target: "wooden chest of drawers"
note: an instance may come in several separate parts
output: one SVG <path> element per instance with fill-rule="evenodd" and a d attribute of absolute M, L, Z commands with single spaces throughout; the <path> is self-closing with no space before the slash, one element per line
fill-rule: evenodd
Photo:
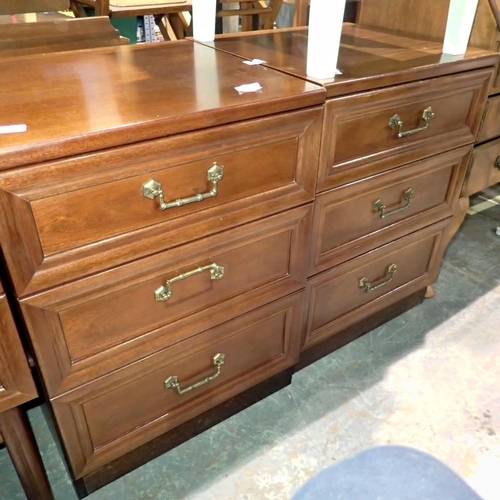
<path fill-rule="evenodd" d="M 274 67 L 248 66 L 227 51 L 244 56 L 246 36 L 217 40 L 216 49 L 187 41 L 157 46 L 109 48 L 69 55 L 55 54 L 20 68 L 13 62 L 0 62 L 0 85 L 11 90 L 11 120 L 27 123 L 28 132 L 0 139 L 0 235 L 4 257 L 73 475 L 87 493 L 130 468 L 127 460 L 145 446 L 256 386 L 287 372 L 328 338 L 341 338 L 344 330 L 418 294 L 420 298 L 437 276 L 446 235 L 481 117 L 497 57 L 478 50 L 459 61 L 441 61 L 437 50 L 417 51 L 404 38 L 380 39 L 378 34 L 348 26 L 340 62 L 343 76 L 331 82 L 308 82 L 304 74 L 305 33 L 293 30 L 253 36 L 251 57 L 283 61 Z M 272 40 L 282 36 L 281 47 L 300 68 L 287 67 Z M 235 86 L 256 81 L 263 87 L 258 93 L 237 93 Z M 24 82 L 18 90 L 7 76 Z M 399 49 L 380 53 L 390 43 Z"/>
<path fill-rule="evenodd" d="M 309 249 L 325 94 L 320 86 L 260 67 L 249 68 L 236 58 L 187 41 L 159 46 L 121 47 L 70 54 L 56 54 L 30 61 L 28 75 L 12 61 L 1 62 L 1 86 L 6 89 L 13 73 L 25 83 L 21 91 L 11 85 L 11 118 L 27 124 L 27 133 L 1 137 L 0 155 L 0 232 L 4 257 L 74 478 L 82 478 L 83 489 L 90 490 L 85 477 L 147 442 L 268 379 L 289 371 L 299 358 Z M 234 87 L 257 79 L 264 89 L 257 93 L 240 95 Z M 37 100 L 28 108 L 24 103 L 35 95 Z"/>
<path fill-rule="evenodd" d="M 338 66 L 341 74 L 334 79 L 321 81 L 327 93 L 320 156 L 307 289 L 307 307 L 302 345 L 305 359 L 314 359 L 311 349 L 321 352 L 321 343 L 433 283 L 436 278 L 452 217 L 455 213 L 472 148 L 480 127 L 485 103 L 498 58 L 490 56 L 487 63 L 481 50 L 473 49 L 461 60 L 443 57 L 440 45 L 429 43 L 422 47 L 410 39 L 344 24 Z M 307 32 L 304 28 L 280 32 L 221 36 L 213 43 L 217 49 L 248 59 L 263 59 L 269 67 L 306 79 L 306 64 Z"/>

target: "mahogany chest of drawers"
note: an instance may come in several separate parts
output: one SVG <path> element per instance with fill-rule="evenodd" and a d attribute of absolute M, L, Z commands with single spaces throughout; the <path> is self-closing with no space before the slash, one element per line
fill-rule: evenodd
<path fill-rule="evenodd" d="M 497 58 L 478 49 L 460 60 L 442 61 L 438 49 L 415 50 L 406 38 L 389 38 L 347 25 L 339 64 L 343 75 L 332 82 L 309 82 L 304 73 L 305 31 L 296 30 L 223 38 L 210 47 L 188 41 L 157 46 L 123 47 L 51 55 L 22 67 L 7 61 L 1 63 L 0 85 L 10 90 L 10 118 L 29 127 L 27 133 L 0 139 L 0 234 L 5 262 L 73 475 L 86 494 L 126 470 L 125 457 L 251 389 L 269 381 L 320 354 L 329 341 L 347 342 L 346 331 L 384 311 L 401 311 L 398 305 L 422 294 L 436 279 L 450 222 L 454 212 Z M 239 93 L 234 87 L 255 81 L 263 87 L 256 93 Z M 248 66 L 237 56 L 265 59 L 268 65 Z M 9 85 L 12 73 L 22 86 Z"/>
<path fill-rule="evenodd" d="M 473 48 L 464 57 L 451 57 L 441 54 L 441 44 L 424 43 L 392 34 L 375 31 L 344 23 L 338 67 L 341 74 L 334 79 L 321 81 L 327 93 L 323 126 L 307 288 L 307 306 L 302 346 L 302 360 L 315 359 L 314 351 L 323 352 L 320 343 L 330 339 L 330 345 L 338 347 L 344 340 L 334 338 L 357 323 L 432 284 L 436 278 L 474 142 L 479 130 L 485 102 L 498 58 Z M 214 42 L 215 48 L 247 59 L 258 58 L 270 67 L 306 79 L 307 29 L 294 29 L 282 32 L 222 36 Z"/>
<path fill-rule="evenodd" d="M 15 123 L 26 123 L 28 132 L 0 137 L 0 234 L 5 262 L 71 469 L 85 494 L 98 486 L 95 474 L 142 445 L 253 387 L 285 372 L 289 383 L 292 367 L 298 362 L 325 91 L 320 86 L 262 67 L 249 68 L 238 58 L 186 41 L 178 43 L 53 54 L 19 63 L 13 59 L 0 62 L 0 85 L 9 94 L 8 115 Z M 258 93 L 239 93 L 235 87 L 257 80 L 263 86 Z"/>

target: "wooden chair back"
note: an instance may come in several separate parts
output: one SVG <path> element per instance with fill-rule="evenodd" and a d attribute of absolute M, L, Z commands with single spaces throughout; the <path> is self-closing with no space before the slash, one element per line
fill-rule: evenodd
<path fill-rule="evenodd" d="M 272 28 L 284 0 L 270 0 L 268 4 L 262 0 L 258 1 L 246 1 L 234 2 L 234 0 L 218 0 L 219 4 L 239 4 L 239 8 L 234 8 L 230 10 L 220 10 L 216 13 L 218 17 L 238 16 L 241 18 L 241 27 L 242 31 L 249 31 L 253 29 L 270 29 Z"/>

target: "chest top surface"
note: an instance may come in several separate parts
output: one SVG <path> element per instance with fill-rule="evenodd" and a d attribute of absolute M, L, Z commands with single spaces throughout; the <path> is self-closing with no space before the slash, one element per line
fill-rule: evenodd
<path fill-rule="evenodd" d="M 26 124 L 27 132 L 0 134 L 0 169 L 92 151 L 277 113 L 323 103 L 325 98 L 324 88 L 263 66 L 247 66 L 238 58 L 189 41 L 171 43 L 113 47 L 6 59 L 0 62 L 0 80 L 1 126 Z M 257 82 L 263 87 L 258 92 L 240 93 L 234 87 Z"/>
<path fill-rule="evenodd" d="M 496 55 L 482 49 L 470 48 L 465 55 L 453 56 L 442 53 L 442 43 L 415 39 L 345 23 L 343 27 L 338 64 L 338 68 L 341 73 L 333 79 L 319 81 L 326 89 L 328 97 L 338 96 L 350 93 L 375 89 L 395 84 L 408 82 L 430 77 L 451 74 L 496 64 L 498 60 Z M 211 45 L 216 48 L 247 59 L 259 58 L 265 61 L 268 66 L 306 79 L 307 43 L 308 39 L 307 28 L 289 29 L 233 35 L 220 35 Z"/>

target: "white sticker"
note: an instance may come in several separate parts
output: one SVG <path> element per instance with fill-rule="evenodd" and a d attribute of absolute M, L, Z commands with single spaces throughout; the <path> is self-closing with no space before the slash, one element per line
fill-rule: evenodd
<path fill-rule="evenodd" d="M 243 63 L 250 66 L 254 65 L 258 65 L 265 64 L 266 62 L 266 61 L 258 59 L 254 59 L 250 60 L 244 60 Z"/>
<path fill-rule="evenodd" d="M 237 87 L 235 87 L 235 90 L 241 94 L 243 93 L 252 92 L 256 92 L 262 89 L 262 87 L 259 83 L 255 82 L 255 83 L 248 84 L 244 84 Z"/>
<path fill-rule="evenodd" d="M 14 125 L 9 125 L 1 126 L 0 124 L 0 134 L 19 133 L 28 131 L 27 130 L 27 125 L 25 124 L 18 124 Z"/>

